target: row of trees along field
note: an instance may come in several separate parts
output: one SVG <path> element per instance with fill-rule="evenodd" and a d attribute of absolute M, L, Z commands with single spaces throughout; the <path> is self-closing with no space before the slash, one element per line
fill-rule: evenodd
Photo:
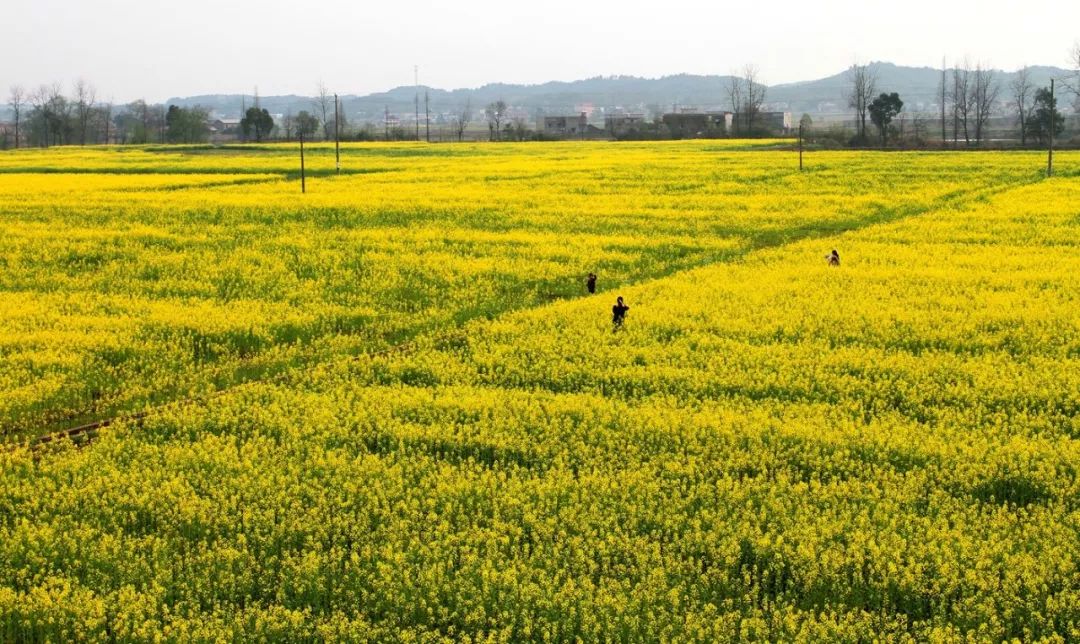
<path fill-rule="evenodd" d="M 1023 147 L 1030 143 L 1047 144 L 1052 129 L 1055 136 L 1061 136 L 1065 127 L 1065 120 L 1058 108 L 1059 98 L 1050 87 L 1038 87 L 1032 79 L 1031 68 L 1026 66 L 1018 70 L 1005 87 L 995 71 L 982 63 L 972 66 L 966 61 L 948 71 L 943 64 L 938 90 L 940 115 L 932 119 L 923 114 L 913 113 L 907 133 L 893 124 L 903 109 L 903 102 L 897 93 L 877 93 L 879 82 L 870 65 L 853 65 L 848 72 L 849 89 L 846 97 L 847 105 L 855 111 L 855 135 L 848 140 L 851 145 L 869 145 L 876 139 L 886 146 L 891 138 L 907 138 L 918 144 L 930 139 L 930 127 L 940 124 L 940 141 L 955 145 L 980 146 L 989 139 L 991 117 L 999 116 L 1013 117 L 1014 132 Z M 1080 43 L 1074 48 L 1073 57 L 1077 72 L 1073 78 L 1066 79 L 1061 90 L 1072 94 L 1080 113 Z M 868 132 L 867 119 L 875 127 L 874 138 Z M 810 123 L 805 114 L 801 123 L 804 127 Z"/>
<path fill-rule="evenodd" d="M 70 94 L 66 96 L 60 83 L 43 85 L 30 92 L 17 85 L 9 89 L 8 102 L 13 119 L 13 129 L 3 142 L 6 147 L 117 143 L 136 144 L 174 142 L 190 143 L 205 140 L 208 133 L 208 112 L 199 108 L 183 108 L 152 104 L 139 100 L 123 105 L 97 100 L 95 87 L 81 80 L 75 83 Z"/>
<path fill-rule="evenodd" d="M 292 140 L 299 138 L 332 140 L 336 135 L 345 140 L 432 140 L 428 94 L 423 97 L 424 131 L 421 135 L 420 96 L 416 95 L 416 129 L 393 123 L 388 111 L 383 124 L 350 125 L 336 97 L 321 83 L 308 111 L 290 112 L 276 119 L 257 103 L 243 107 L 240 122 L 211 121 L 208 109 L 148 103 L 142 99 L 122 105 L 98 100 L 94 86 L 79 79 L 67 94 L 58 82 L 29 91 L 19 86 L 11 87 L 7 99 L 12 124 L 0 130 L 0 147 L 106 144 L 195 143 L 207 142 L 213 133 L 226 134 L 241 141 Z M 852 65 L 847 74 L 846 104 L 854 113 L 854 135 L 849 123 L 817 128 L 806 113 L 799 122 L 800 129 L 819 140 L 854 146 L 898 144 L 919 147 L 936 140 L 946 144 L 980 147 L 995 137 L 1006 136 L 1022 145 L 1045 145 L 1052 134 L 1059 138 L 1065 129 L 1065 118 L 1058 109 L 1062 96 L 1072 96 L 1080 114 L 1080 42 L 1071 52 L 1070 65 L 1076 72 L 1062 81 L 1056 97 L 1049 87 L 1036 86 L 1030 67 L 1020 68 L 1006 84 L 989 65 L 964 62 L 948 70 L 943 63 L 936 101 L 939 113 L 904 112 L 904 99 L 895 92 L 883 92 L 872 65 Z M 730 74 L 722 90 L 724 108 L 732 112 L 730 126 L 709 135 L 745 137 L 776 135 L 760 121 L 768 91 L 756 66 L 751 63 Z M 541 138 L 504 100 L 489 103 L 480 115 L 468 103 L 440 116 L 438 139 L 462 141 L 475 116 L 484 120 L 489 140 L 520 141 Z M 676 138 L 657 117 L 654 122 L 640 124 L 630 138 Z M 996 119 L 996 131 L 991 131 L 991 119 Z M 1010 123 L 1004 132 L 1000 122 Z"/>
<path fill-rule="evenodd" d="M 208 110 L 199 106 L 183 107 L 175 105 L 155 104 L 140 99 L 120 106 L 108 101 L 98 101 L 95 86 L 80 80 L 74 83 L 70 93 L 66 93 L 60 84 L 43 85 L 30 92 L 20 86 L 11 86 L 7 99 L 12 122 L 10 128 L 0 131 L 0 148 L 39 147 L 66 145 L 176 143 L 201 143 L 209 140 L 214 123 Z M 320 134 L 327 138 L 333 137 L 333 106 L 329 106 L 330 122 L 324 129 L 315 113 L 319 107 L 317 98 L 311 112 L 303 110 L 296 115 L 288 114 L 277 124 L 266 109 L 257 105 L 246 108 L 239 123 L 231 124 L 231 132 L 241 140 L 259 142 L 273 138 L 293 139 L 301 135 L 310 138 Z M 342 116 L 338 128 L 349 127 Z"/>

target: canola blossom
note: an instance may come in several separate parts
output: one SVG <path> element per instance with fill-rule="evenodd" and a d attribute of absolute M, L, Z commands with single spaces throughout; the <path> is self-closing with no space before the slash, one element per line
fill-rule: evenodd
<path fill-rule="evenodd" d="M 708 143 L 521 146 L 347 146 L 343 176 L 332 175 L 332 148 L 315 146 L 308 166 L 314 174 L 308 195 L 297 195 L 295 149 L 285 146 L 234 149 L 176 148 L 22 151 L 0 157 L 0 209 L 5 233 L 0 240 L 0 317 L 6 324 L 0 340 L 0 433 L 21 436 L 282 374 L 329 356 L 392 347 L 423 332 L 581 294 L 580 281 L 590 270 L 601 273 L 603 286 L 612 288 L 809 236 L 820 236 L 922 211 L 979 189 L 1031 179 L 1030 157 L 982 156 L 942 165 L 935 156 L 899 155 L 867 159 L 848 153 L 828 153 L 809 174 L 778 166 L 778 153 L 738 150 L 739 142 Z"/>
<path fill-rule="evenodd" d="M 0 406 L 12 446 L 0 454 L 0 640 L 677 641 L 789 640 L 1068 641 L 1080 638 L 1080 369 L 1080 280 L 1078 155 L 1062 153 L 1063 176 L 1043 181 L 1031 154 L 817 153 L 801 175 L 782 151 L 691 143 L 347 147 L 348 174 L 317 173 L 301 199 L 284 148 L 49 151 L 0 156 L 2 366 Z M 212 389 L 223 395 L 111 427 L 89 446 L 22 447 L 16 439 L 82 413 L 128 410 Z M 622 329 L 613 330 L 609 310 L 616 294 L 632 306 Z M 601 292 L 589 297 L 580 280 L 599 266 Z M 843 262 L 830 268 L 822 257 L 835 247 Z"/>

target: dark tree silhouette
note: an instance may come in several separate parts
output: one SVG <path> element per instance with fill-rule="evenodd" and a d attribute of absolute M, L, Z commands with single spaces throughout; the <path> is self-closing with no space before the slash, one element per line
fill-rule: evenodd
<path fill-rule="evenodd" d="M 1052 126 L 1054 136 L 1060 135 L 1064 129 L 1064 117 L 1057 109 L 1057 97 L 1051 97 L 1050 88 L 1041 88 L 1036 90 L 1032 112 L 1027 121 L 1028 128 L 1028 135 L 1037 139 L 1040 145 L 1046 145 L 1049 141 Z"/>
<path fill-rule="evenodd" d="M 891 122 L 901 111 L 903 107 L 903 103 L 897 92 L 890 93 L 892 94 L 882 93 L 868 105 L 868 110 L 872 123 L 878 128 L 883 146 L 887 144 L 887 139 L 888 127 Z"/>
<path fill-rule="evenodd" d="M 247 109 L 246 115 L 241 120 L 241 128 L 245 138 L 254 135 L 256 142 L 261 142 L 263 138 L 269 134 L 273 128 L 274 124 L 273 120 L 269 113 L 265 108 L 252 107 Z"/>

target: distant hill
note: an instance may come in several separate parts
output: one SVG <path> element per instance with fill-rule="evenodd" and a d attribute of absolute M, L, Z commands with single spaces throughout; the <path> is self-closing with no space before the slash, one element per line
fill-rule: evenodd
<path fill-rule="evenodd" d="M 675 104 L 705 107 L 720 104 L 723 99 L 723 88 L 728 82 L 728 76 L 698 76 L 685 74 L 653 79 L 628 76 L 600 77 L 568 82 L 553 81 L 537 85 L 489 84 L 478 88 L 447 90 L 425 87 L 419 89 L 422 102 L 424 91 L 428 92 L 431 110 L 437 113 L 457 110 L 469 102 L 477 113 L 490 103 L 501 99 L 514 107 L 526 110 L 532 114 L 569 112 L 584 104 L 590 104 L 598 108 L 619 108 L 638 111 L 667 111 Z M 384 92 L 361 96 L 349 95 L 341 97 L 348 118 L 381 118 L 386 108 L 396 114 L 412 114 L 417 89 L 411 86 L 402 86 Z M 230 116 L 236 116 L 240 112 L 242 97 L 238 95 L 224 96 L 212 95 L 168 99 L 168 103 L 184 106 L 201 105 Z M 313 109 L 313 98 L 289 96 L 260 97 L 260 104 L 272 112 L 282 113 Z M 244 100 L 249 106 L 254 99 L 248 95 Z"/>
<path fill-rule="evenodd" d="M 457 110 L 470 101 L 476 113 L 489 103 L 501 99 L 531 115 L 542 113 L 571 113 L 580 106 L 647 112 L 664 112 L 678 106 L 705 108 L 726 108 L 725 87 L 729 84 L 730 76 L 680 74 L 654 79 L 626 76 L 600 77 L 568 82 L 554 81 L 536 85 L 490 84 L 478 88 L 449 90 L 421 87 L 420 92 L 428 91 L 431 110 L 435 114 Z M 848 84 L 846 70 L 831 76 L 815 80 L 776 85 L 768 88 L 766 100 L 768 108 L 818 116 L 846 113 L 844 97 Z M 938 103 L 941 69 L 907 67 L 879 62 L 871 65 L 877 75 L 879 91 L 898 91 L 910 110 L 931 109 Z M 342 96 L 343 104 L 348 119 L 380 121 L 385 110 L 398 115 L 413 114 L 416 88 L 403 85 L 384 92 L 361 96 Z M 169 103 L 184 105 L 200 104 L 228 116 L 239 116 L 242 99 L 251 105 L 252 97 L 230 96 L 203 96 L 169 99 Z M 312 98 L 291 95 L 262 97 L 260 103 L 274 114 L 314 109 Z M 1067 70 L 1051 67 L 1032 67 L 1032 78 L 1039 87 L 1048 84 L 1051 76 L 1061 77 L 1070 74 Z M 1006 100 L 1007 86 L 1015 73 L 997 71 L 1002 86 L 1001 101 Z"/>
<path fill-rule="evenodd" d="M 719 109 L 726 108 L 725 88 L 730 80 L 730 76 L 681 74 L 652 79 L 630 76 L 599 77 L 567 82 L 555 81 L 535 85 L 489 84 L 477 88 L 448 90 L 420 87 L 420 97 L 427 90 L 432 114 L 454 112 L 469 102 L 478 115 L 488 103 L 501 99 L 530 117 L 540 114 L 571 113 L 581 106 L 590 105 L 597 109 L 619 109 L 642 112 L 665 112 L 676 106 Z M 815 116 L 847 114 L 844 98 L 848 85 L 846 70 L 821 79 L 776 85 L 768 88 L 766 99 L 768 109 L 788 110 L 798 115 L 805 112 Z M 879 62 L 871 64 L 878 78 L 878 91 L 899 92 L 909 111 L 933 109 L 938 100 L 941 69 L 898 66 L 890 63 Z M 402 117 L 413 113 L 416 89 L 410 85 L 364 96 L 342 95 L 346 117 L 353 122 L 381 122 L 385 110 Z M 239 117 L 242 105 L 253 105 L 253 96 L 229 95 L 205 95 L 167 99 L 167 103 L 184 106 L 201 105 L 224 117 Z M 260 104 L 274 114 L 314 110 L 312 98 L 297 95 L 259 97 Z M 1032 67 L 1032 78 L 1038 86 L 1048 85 L 1050 76 L 1069 76 L 1070 71 L 1054 67 Z M 1007 87 L 1015 73 L 997 71 L 1002 86 L 1001 101 L 1007 100 Z M 1066 99 L 1059 102 L 1064 111 L 1071 101 Z"/>

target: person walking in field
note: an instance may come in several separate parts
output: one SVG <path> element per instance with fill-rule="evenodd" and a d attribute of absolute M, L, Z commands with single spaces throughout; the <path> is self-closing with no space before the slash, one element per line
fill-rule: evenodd
<path fill-rule="evenodd" d="M 597 277 L 595 273 L 590 272 L 587 277 L 586 283 L 587 289 L 590 294 L 594 294 L 596 287 Z"/>
<path fill-rule="evenodd" d="M 833 249 L 830 254 L 826 255 L 826 257 L 829 266 L 840 266 L 840 258 L 837 250 Z"/>
<path fill-rule="evenodd" d="M 624 304 L 623 297 L 619 296 L 616 303 L 612 308 L 613 316 L 613 331 L 618 331 L 623 325 L 626 314 L 630 307 Z"/>

